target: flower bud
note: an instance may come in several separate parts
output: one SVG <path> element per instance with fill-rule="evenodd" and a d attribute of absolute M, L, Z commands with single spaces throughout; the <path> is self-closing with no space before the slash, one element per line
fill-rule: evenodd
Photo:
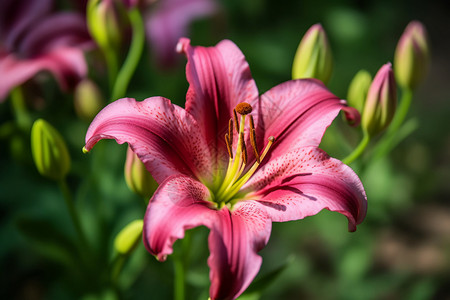
<path fill-rule="evenodd" d="M 392 72 L 391 63 L 387 63 L 380 68 L 373 81 L 370 87 L 364 107 L 361 124 L 363 128 L 370 136 L 374 136 L 381 132 L 390 124 L 395 113 L 397 102 L 397 97 L 395 80 Z"/>
<path fill-rule="evenodd" d="M 427 39 L 427 35 L 425 27 L 419 21 L 413 21 L 408 24 L 397 45 L 394 60 L 394 68 L 396 79 L 399 85 L 404 88 L 413 89 L 418 85 L 425 75 L 427 71 L 429 63 L 429 47 Z"/>
<path fill-rule="evenodd" d="M 146 168 L 142 162 L 132 150 L 128 146 L 125 168 L 125 176 L 126 182 L 128 186 L 131 190 L 145 199 L 148 199 L 152 196 L 158 185 Z"/>
<path fill-rule="evenodd" d="M 122 33 L 121 31 L 123 19 L 120 14 L 123 4 L 121 1 L 111 0 L 88 0 L 87 11 L 87 22 L 90 33 L 101 49 L 116 49 L 120 47 L 122 39 Z"/>
<path fill-rule="evenodd" d="M 75 90 L 74 100 L 75 110 L 76 113 L 80 119 L 90 122 L 103 107 L 104 103 L 104 99 L 100 90 L 94 82 L 89 79 L 83 79 L 77 86 Z"/>
<path fill-rule="evenodd" d="M 326 84 L 331 76 L 333 60 L 331 52 L 325 31 L 320 24 L 315 24 L 307 31 L 300 43 L 294 58 L 292 73 L 293 79 L 306 78 L 315 78 L 320 80 Z"/>
<path fill-rule="evenodd" d="M 117 252 L 125 255 L 131 253 L 131 252 L 137 244 L 141 238 L 143 229 L 143 220 L 134 220 L 127 225 L 119 232 L 114 241 L 114 247 Z"/>
<path fill-rule="evenodd" d="M 58 180 L 62 180 L 68 172 L 70 168 L 70 158 L 65 141 L 58 131 L 46 121 L 42 119 L 39 119 L 33 123 L 31 134 L 31 145 L 33 158 L 36 166 L 40 174 L 51 179 Z"/>
<path fill-rule="evenodd" d="M 371 76 L 369 72 L 365 70 L 360 70 L 354 77 L 351 82 L 349 86 L 347 97 L 347 101 L 349 106 L 356 108 L 360 112 L 362 112 L 364 105 L 365 100 L 366 100 L 369 88 L 371 84 L 372 80 Z"/>

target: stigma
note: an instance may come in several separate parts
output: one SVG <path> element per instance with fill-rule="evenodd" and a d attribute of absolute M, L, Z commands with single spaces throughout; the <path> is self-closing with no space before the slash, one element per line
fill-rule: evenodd
<path fill-rule="evenodd" d="M 254 173 L 268 152 L 275 140 L 273 136 L 269 136 L 267 144 L 261 154 L 257 147 L 256 132 L 253 118 L 251 114 L 252 110 L 252 106 L 246 102 L 242 102 L 237 105 L 233 111 L 233 117 L 229 120 L 228 127 L 228 133 L 225 134 L 225 141 L 229 157 L 229 161 L 227 171 L 223 180 L 214 195 L 213 200 L 220 209 L 225 205 L 233 205 L 234 196 L 239 192 L 242 187 L 250 178 Z M 255 159 L 253 165 L 244 172 L 248 163 L 248 158 L 247 147 L 245 141 L 245 122 L 248 117 L 248 136 Z M 233 137 L 236 131 L 237 135 L 237 143 L 233 145 Z M 240 116 L 240 121 L 238 118 L 238 113 Z"/>

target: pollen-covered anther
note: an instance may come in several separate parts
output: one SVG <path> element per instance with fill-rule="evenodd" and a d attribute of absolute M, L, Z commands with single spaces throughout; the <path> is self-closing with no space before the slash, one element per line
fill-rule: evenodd
<path fill-rule="evenodd" d="M 233 115 L 235 126 L 237 132 L 239 133 L 239 123 L 236 111 L 236 109 L 233 109 Z"/>
<path fill-rule="evenodd" d="M 242 153 L 242 159 L 244 164 L 247 164 L 247 157 L 248 159 L 247 155 L 246 146 L 244 140 L 244 135 L 241 131 L 240 136 L 240 145 Z"/>
<path fill-rule="evenodd" d="M 225 139 L 228 152 L 229 155 L 232 160 L 233 158 L 232 148 L 231 146 L 232 142 L 230 138 L 229 134 L 225 134 Z"/>
<path fill-rule="evenodd" d="M 237 105 L 235 109 L 240 115 L 246 115 L 252 112 L 252 106 L 249 104 L 245 102 L 242 102 Z"/>

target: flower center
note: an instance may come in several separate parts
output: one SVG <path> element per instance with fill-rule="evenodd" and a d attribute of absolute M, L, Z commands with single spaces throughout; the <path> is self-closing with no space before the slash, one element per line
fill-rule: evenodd
<path fill-rule="evenodd" d="M 260 154 L 257 148 L 256 137 L 256 132 L 252 115 L 251 116 L 252 108 L 250 104 L 244 102 L 237 105 L 233 112 L 233 118 L 229 120 L 228 133 L 225 134 L 225 140 L 229 156 L 229 162 L 225 176 L 214 193 L 211 193 L 212 201 L 216 203 L 219 209 L 226 205 L 233 206 L 236 200 L 235 196 L 254 173 L 268 152 L 274 141 L 274 136 L 269 136 L 267 144 L 262 153 Z M 254 164 L 244 173 L 248 160 L 247 150 L 245 142 L 244 130 L 246 117 L 248 117 L 249 122 L 249 138 L 256 160 Z M 238 138 L 234 151 L 233 146 L 233 135 L 235 130 L 238 134 Z M 240 116 L 240 123 L 238 120 L 238 113 Z"/>

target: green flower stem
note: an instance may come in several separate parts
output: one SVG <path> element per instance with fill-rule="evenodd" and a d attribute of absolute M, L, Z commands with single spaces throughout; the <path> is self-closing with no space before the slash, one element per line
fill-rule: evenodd
<path fill-rule="evenodd" d="M 103 51 L 108 69 L 108 75 L 109 85 L 111 89 L 113 89 L 118 75 L 118 58 L 117 53 L 114 49 L 108 48 L 104 48 Z"/>
<path fill-rule="evenodd" d="M 412 101 L 413 95 L 413 91 L 405 87 L 402 91 L 402 97 L 392 122 L 383 138 L 379 142 L 374 151 L 373 159 L 375 160 L 384 156 L 392 149 L 395 144 L 395 139 L 399 130 L 403 123 L 407 115 Z"/>
<path fill-rule="evenodd" d="M 77 234 L 81 244 L 82 249 L 87 249 L 88 247 L 88 243 L 86 237 L 82 228 L 78 213 L 77 212 L 74 204 L 72 195 L 70 191 L 65 178 L 64 178 L 58 182 L 61 190 L 63 194 L 70 216 L 75 228 Z"/>
<path fill-rule="evenodd" d="M 11 102 L 14 114 L 19 128 L 25 131 L 29 131 L 31 127 L 32 123 L 32 121 L 28 110 L 25 101 L 25 99 L 22 88 L 18 86 L 11 91 Z"/>
<path fill-rule="evenodd" d="M 114 286 L 116 286 L 120 274 L 123 268 L 128 255 L 125 255 L 117 253 L 114 259 L 112 264 L 111 277 L 112 282 Z"/>
<path fill-rule="evenodd" d="M 132 39 L 129 51 L 125 61 L 123 65 L 120 70 L 115 82 L 112 94 L 112 100 L 115 100 L 124 96 L 128 87 L 130 81 L 138 64 L 142 54 L 144 46 L 145 38 L 144 24 L 139 9 L 136 7 L 134 7 L 129 10 L 128 14 L 130 19 L 132 30 Z"/>
<path fill-rule="evenodd" d="M 370 137 L 368 133 L 365 130 L 363 138 L 355 150 L 345 158 L 342 161 L 343 163 L 348 164 L 352 163 L 355 160 L 363 153 L 365 149 L 368 145 L 370 141 Z"/>
<path fill-rule="evenodd" d="M 177 256 L 179 257 L 174 258 L 175 281 L 174 289 L 174 299 L 177 300 L 184 300 L 185 298 L 185 266 L 182 256 Z"/>
<path fill-rule="evenodd" d="M 186 271 L 188 264 L 190 253 L 191 247 L 191 236 L 192 232 L 185 232 L 185 237 L 181 241 L 181 247 L 177 250 L 182 250 L 178 253 L 173 255 L 174 267 L 175 276 L 174 285 L 174 300 L 184 300 L 186 295 Z"/>

